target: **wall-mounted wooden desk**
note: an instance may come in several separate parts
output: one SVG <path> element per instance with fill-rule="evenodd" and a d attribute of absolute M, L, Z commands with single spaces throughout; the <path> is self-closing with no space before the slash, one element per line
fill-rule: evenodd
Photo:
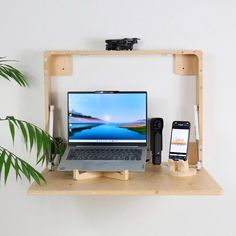
<path fill-rule="evenodd" d="M 28 191 L 29 195 L 104 195 L 219 195 L 223 193 L 222 189 L 207 172 L 204 168 L 196 176 L 190 177 L 184 177 L 178 178 L 169 176 L 166 164 L 159 166 L 155 166 L 148 164 L 145 172 L 131 172 L 129 181 L 123 181 L 105 178 L 100 178 L 78 181 L 72 179 L 72 172 L 60 172 L 56 171 L 50 172 L 47 170 L 43 170 L 43 175 L 47 180 L 47 184 L 40 186 L 35 183 L 32 184 Z"/>
<path fill-rule="evenodd" d="M 131 172 L 130 177 L 128 181 L 121 181 L 112 179 L 102 178 L 79 181 L 73 180 L 72 176 L 72 172 L 59 172 L 55 171 L 51 172 L 44 170 L 43 175 L 47 181 L 47 185 L 39 186 L 34 182 L 28 191 L 30 195 L 220 195 L 223 191 L 222 189 L 207 172 L 204 168 L 195 176 L 178 178 L 169 176 L 167 165 L 157 166 L 147 165 L 146 171 L 142 173 Z M 199 131 L 200 135 L 199 142 L 199 160 L 203 162 L 202 133 L 203 122 L 202 95 L 203 83 L 202 52 L 198 50 L 155 50 L 121 51 L 94 51 L 72 50 L 63 50 L 59 51 L 46 51 L 44 55 L 45 96 L 45 130 L 48 130 L 49 112 L 49 106 L 51 103 L 51 78 L 54 76 L 68 76 L 73 74 L 73 56 L 87 56 L 92 55 L 109 56 L 113 55 L 122 56 L 153 55 L 173 55 L 174 61 L 174 72 L 178 75 L 184 76 L 189 75 L 196 76 L 196 101 L 199 111 Z M 189 164 L 197 164 L 197 155 L 196 144 L 192 142 L 189 158 Z"/>

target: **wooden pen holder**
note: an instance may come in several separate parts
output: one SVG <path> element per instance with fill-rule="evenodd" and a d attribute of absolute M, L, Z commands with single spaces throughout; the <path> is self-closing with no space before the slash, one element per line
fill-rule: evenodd
<path fill-rule="evenodd" d="M 175 161 L 171 159 L 169 159 L 168 163 L 169 171 L 169 175 L 177 177 L 183 177 L 192 176 L 197 174 L 197 172 L 196 168 L 190 168 L 188 162 L 189 161 L 185 161 L 181 160 Z"/>

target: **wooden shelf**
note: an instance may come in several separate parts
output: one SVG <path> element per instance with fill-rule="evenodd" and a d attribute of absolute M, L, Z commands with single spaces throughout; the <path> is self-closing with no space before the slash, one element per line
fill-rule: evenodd
<path fill-rule="evenodd" d="M 50 172 L 47 170 L 42 171 L 43 175 L 47 181 L 47 184 L 40 186 L 35 183 L 32 184 L 28 191 L 29 195 L 103 195 L 220 195 L 224 192 L 222 189 L 207 172 L 204 168 L 196 176 L 188 177 L 172 177 L 168 175 L 168 171 L 167 164 L 164 163 L 162 166 L 155 166 L 148 164 L 145 172 L 131 172 L 129 181 L 123 181 L 105 178 L 100 178 L 78 181 L 72 179 L 72 172 L 60 172 L 56 171 Z"/>
<path fill-rule="evenodd" d="M 159 55 L 178 55 L 189 54 L 193 55 L 202 56 L 202 51 L 200 50 L 142 50 L 122 51 L 116 51 L 110 50 L 112 51 L 102 50 L 54 50 L 52 51 L 45 51 L 45 56 L 58 55 Z"/>

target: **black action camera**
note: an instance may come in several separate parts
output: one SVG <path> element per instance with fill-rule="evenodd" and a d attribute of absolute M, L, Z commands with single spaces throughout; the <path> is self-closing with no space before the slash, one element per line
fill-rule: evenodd
<path fill-rule="evenodd" d="M 138 43 L 139 38 L 124 38 L 122 39 L 111 39 L 105 40 L 106 44 L 106 50 L 114 50 L 118 51 L 123 50 L 133 50 L 133 45 L 137 43 Z"/>
<path fill-rule="evenodd" d="M 164 126 L 164 122 L 162 118 L 152 118 L 150 122 L 150 137 L 152 156 L 152 163 L 155 165 L 160 165 L 161 163 L 161 159 L 162 143 L 162 131 Z"/>

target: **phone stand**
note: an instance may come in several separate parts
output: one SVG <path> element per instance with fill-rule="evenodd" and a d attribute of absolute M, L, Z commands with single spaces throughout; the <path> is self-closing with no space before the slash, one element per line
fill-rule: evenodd
<path fill-rule="evenodd" d="M 194 168 L 190 168 L 188 162 L 188 161 L 181 160 L 175 161 L 171 159 L 169 159 L 168 163 L 169 171 L 169 175 L 177 177 L 183 177 L 192 176 L 197 174 L 197 170 Z"/>
<path fill-rule="evenodd" d="M 73 179 L 78 180 L 92 179 L 94 178 L 103 177 L 115 179 L 120 180 L 128 180 L 129 178 L 129 172 L 130 171 L 126 170 L 119 172 L 97 172 L 91 171 L 93 172 L 87 172 L 76 170 L 74 170 L 73 173 Z"/>

